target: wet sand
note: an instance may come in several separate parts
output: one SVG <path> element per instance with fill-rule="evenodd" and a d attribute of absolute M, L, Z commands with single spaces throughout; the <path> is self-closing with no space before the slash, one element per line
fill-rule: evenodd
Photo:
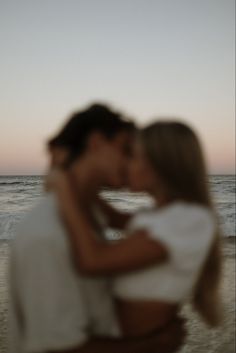
<path fill-rule="evenodd" d="M 236 353 L 235 342 L 235 242 L 233 238 L 229 238 L 223 241 L 224 262 L 222 286 L 222 293 L 225 309 L 224 322 L 220 328 L 213 330 L 209 330 L 198 318 L 197 314 L 192 311 L 189 305 L 185 305 L 183 312 L 188 319 L 187 325 L 189 334 L 185 344 L 180 351 L 182 353 Z M 0 353 L 7 353 L 7 345 L 6 338 L 8 317 L 7 306 L 8 299 L 7 288 L 7 267 L 9 255 L 9 243 L 5 241 L 0 241 Z"/>

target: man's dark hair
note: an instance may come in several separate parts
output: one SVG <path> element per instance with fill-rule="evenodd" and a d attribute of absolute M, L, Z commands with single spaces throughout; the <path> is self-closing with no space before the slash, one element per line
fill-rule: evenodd
<path fill-rule="evenodd" d="M 135 132 L 135 125 L 131 122 L 125 120 L 122 115 L 110 109 L 108 106 L 100 104 L 93 104 L 88 109 L 74 113 L 61 130 L 56 136 L 49 140 L 48 145 L 49 149 L 56 147 L 64 147 L 68 149 L 69 153 L 69 158 L 67 161 L 67 165 L 71 163 L 84 152 L 89 135 L 93 132 L 97 131 L 103 134 L 106 138 L 111 139 L 115 137 L 119 133 L 123 131 L 131 132 Z"/>

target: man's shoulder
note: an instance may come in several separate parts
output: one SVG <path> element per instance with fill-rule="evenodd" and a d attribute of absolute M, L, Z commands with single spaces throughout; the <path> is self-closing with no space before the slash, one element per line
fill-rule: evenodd
<path fill-rule="evenodd" d="M 51 236 L 55 232 L 59 233 L 59 230 L 62 230 L 62 226 L 60 220 L 57 209 L 56 200 L 52 194 L 46 194 L 26 215 L 17 228 L 15 240 L 23 242 L 23 239 L 28 239 L 28 238 L 32 239 Z"/>

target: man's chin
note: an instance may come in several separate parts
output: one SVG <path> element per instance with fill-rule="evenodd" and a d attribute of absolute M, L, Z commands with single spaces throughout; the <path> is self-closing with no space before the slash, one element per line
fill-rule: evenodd
<path fill-rule="evenodd" d="M 130 190 L 129 191 L 133 192 L 140 193 L 146 192 L 146 190 L 144 190 L 144 189 L 134 185 L 129 185 L 126 187 Z"/>

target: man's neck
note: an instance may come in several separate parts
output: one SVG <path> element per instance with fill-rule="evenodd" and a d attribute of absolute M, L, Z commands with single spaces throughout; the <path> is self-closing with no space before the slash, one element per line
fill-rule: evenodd
<path fill-rule="evenodd" d="M 69 176 L 74 187 L 76 193 L 79 200 L 85 204 L 89 204 L 93 203 L 102 187 L 102 183 L 99 179 L 92 167 L 90 163 L 85 160 L 80 160 L 79 165 L 71 165 L 69 172 Z"/>

